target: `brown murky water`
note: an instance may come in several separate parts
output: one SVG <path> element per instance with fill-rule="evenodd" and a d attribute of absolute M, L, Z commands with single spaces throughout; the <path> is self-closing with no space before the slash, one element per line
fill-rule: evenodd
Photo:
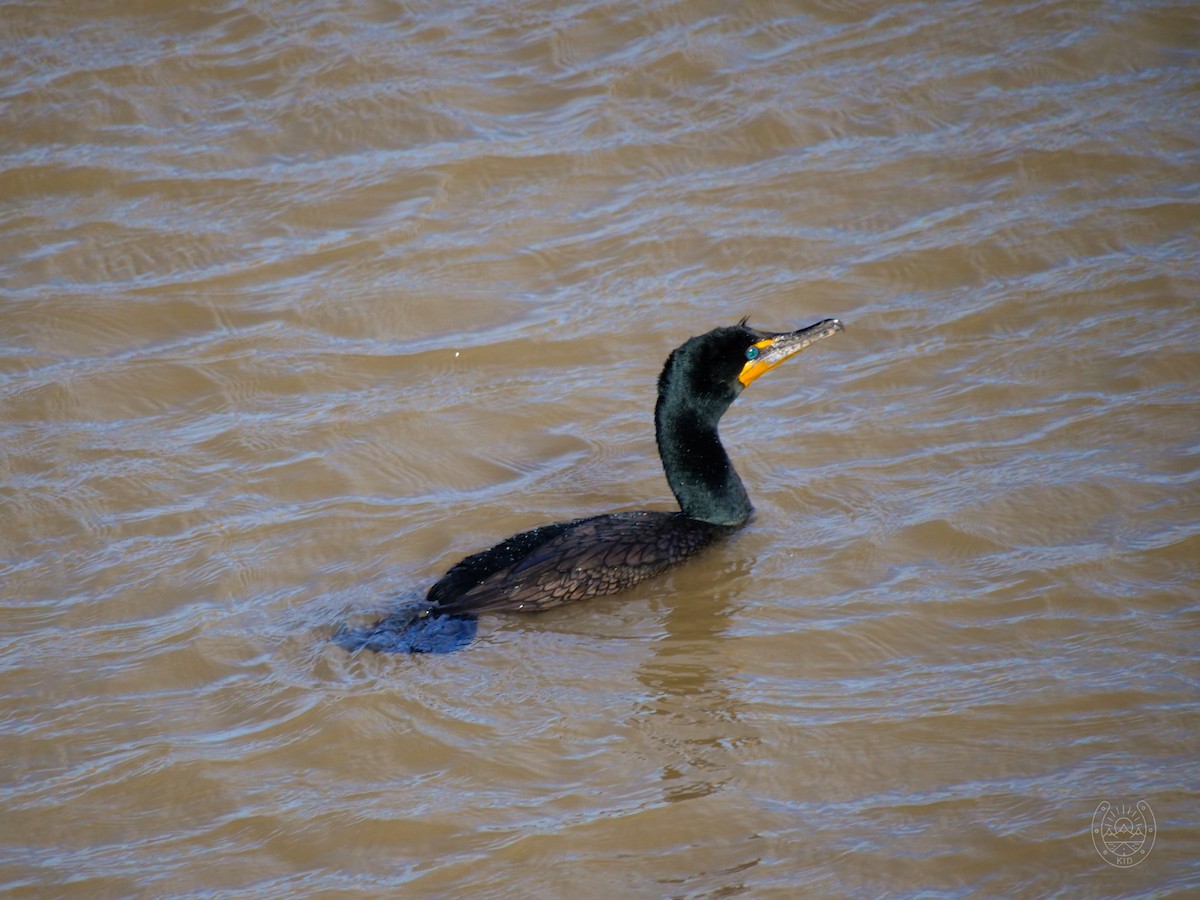
<path fill-rule="evenodd" d="M 7 3 L 0 14 L 0 348 L 0 760 L 0 889 L 11 895 L 500 896 L 1185 896 L 1200 891 L 1200 768 L 1200 6 L 1187 2 L 742 3 L 338 3 L 179 4 L 104 1 Z M 593 512 L 671 505 L 652 442 L 653 385 L 665 354 L 684 338 L 743 316 L 777 329 L 839 315 L 849 328 L 750 388 L 722 429 L 759 511 L 751 528 L 687 568 L 623 596 L 533 617 L 486 618 L 469 650 L 443 657 L 349 656 L 326 642 L 341 621 L 363 621 L 422 591 L 454 560 L 522 528 Z M 1104 800 L 1157 830 L 1129 833 L 1133 866 L 1110 865 L 1094 848 L 1093 815 Z"/>

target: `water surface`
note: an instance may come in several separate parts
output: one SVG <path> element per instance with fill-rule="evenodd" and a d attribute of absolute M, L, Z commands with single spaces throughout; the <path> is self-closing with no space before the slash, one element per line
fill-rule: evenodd
<path fill-rule="evenodd" d="M 1200 708 L 1195 658 L 1200 622 L 1200 242 L 1200 10 L 1187 2 L 715 3 L 212 3 L 195 12 L 148 2 L 8 3 L 0 30 L 0 722 L 0 886 L 16 896 L 400 896 L 882 896 L 1184 896 L 1200 889 Z M 454 561 L 520 529 L 585 514 L 671 505 L 652 442 L 654 383 L 665 355 L 686 337 L 743 317 L 775 330 L 838 315 L 849 327 L 749 388 L 723 422 L 723 435 L 758 507 L 752 527 L 688 567 L 622 596 L 532 617 L 487 617 L 471 649 L 444 657 L 349 656 L 327 642 L 340 622 L 365 622 L 427 588 Z M 1158 828 L 1151 853 L 1131 867 L 1109 865 L 1092 845 L 1097 804 L 1149 802 Z"/>

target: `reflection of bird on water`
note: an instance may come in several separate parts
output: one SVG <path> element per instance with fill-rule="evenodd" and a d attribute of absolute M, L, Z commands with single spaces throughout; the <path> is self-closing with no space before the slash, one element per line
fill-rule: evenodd
<path fill-rule="evenodd" d="M 341 629 L 334 640 L 345 649 L 402 652 L 446 652 L 468 644 L 475 632 L 475 614 L 485 611 L 535 611 L 625 589 L 688 559 L 717 538 L 745 524 L 753 510 L 745 489 L 720 442 L 717 422 L 746 385 L 811 344 L 844 329 L 837 319 L 829 319 L 792 333 L 761 332 L 742 323 L 692 338 L 671 353 L 659 378 L 655 422 L 658 447 L 669 486 L 679 502 L 680 512 L 648 511 L 607 514 L 539 527 L 519 534 L 457 563 L 429 590 L 425 600 L 412 603 L 368 629 Z"/>

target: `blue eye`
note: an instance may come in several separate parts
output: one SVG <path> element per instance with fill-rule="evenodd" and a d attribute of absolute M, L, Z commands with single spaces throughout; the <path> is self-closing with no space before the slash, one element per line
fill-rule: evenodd
<path fill-rule="evenodd" d="M 747 360 L 752 360 L 756 359 L 759 355 L 759 350 L 756 346 L 752 346 L 746 350 L 746 356 Z"/>

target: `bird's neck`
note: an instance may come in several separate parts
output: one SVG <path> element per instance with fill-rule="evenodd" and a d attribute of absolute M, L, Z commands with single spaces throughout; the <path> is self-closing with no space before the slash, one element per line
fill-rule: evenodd
<path fill-rule="evenodd" d="M 710 409 L 679 392 L 668 387 L 660 393 L 655 415 L 657 444 L 668 483 L 684 514 L 690 518 L 726 526 L 741 526 L 749 519 L 753 507 L 742 482 L 718 438 L 717 423 L 725 407 Z"/>

